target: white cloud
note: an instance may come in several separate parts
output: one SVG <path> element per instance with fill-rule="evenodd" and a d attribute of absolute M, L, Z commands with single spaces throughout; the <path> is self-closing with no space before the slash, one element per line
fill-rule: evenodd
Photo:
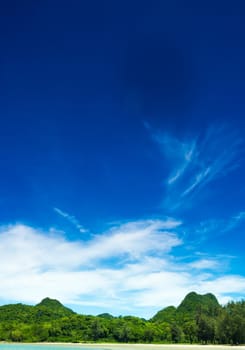
<path fill-rule="evenodd" d="M 196 269 L 215 269 L 219 268 L 220 264 L 219 262 L 213 259 L 199 259 L 201 260 L 192 261 L 194 262 L 190 263 L 190 267 Z"/>
<path fill-rule="evenodd" d="M 127 223 L 112 227 L 108 231 L 91 237 L 89 241 L 83 241 L 69 242 L 64 235 L 53 230 L 46 232 L 23 225 L 14 225 L 0 228 L 0 271 L 1 287 L 0 296 L 1 300 L 35 303 L 47 296 L 58 299 L 68 305 L 94 306 L 118 314 L 122 313 L 141 314 L 141 316 L 150 317 L 154 311 L 170 304 L 178 304 L 185 295 L 192 290 L 199 292 L 213 292 L 223 300 L 228 297 L 227 293 L 245 292 L 245 278 L 241 276 L 216 276 L 212 269 L 219 262 L 217 258 L 201 259 L 191 263 L 184 263 L 175 258 L 174 250 L 176 246 L 184 248 L 182 240 L 178 236 L 177 232 L 180 222 L 173 219 L 164 220 L 145 220 Z M 207 268 L 211 269 L 210 273 L 204 272 Z"/>
<path fill-rule="evenodd" d="M 92 243 L 89 245 L 90 251 L 94 256 L 99 255 L 100 258 L 105 257 L 103 258 L 127 254 L 134 258 L 138 258 L 144 254 L 152 252 L 157 253 L 157 252 L 162 253 L 167 252 L 177 245 L 181 244 L 181 240 L 173 233 L 165 230 L 174 228 L 180 225 L 180 222 L 168 219 L 167 221 L 155 220 L 151 220 L 132 222 L 111 229 L 106 236 L 102 235 L 96 236 Z"/>

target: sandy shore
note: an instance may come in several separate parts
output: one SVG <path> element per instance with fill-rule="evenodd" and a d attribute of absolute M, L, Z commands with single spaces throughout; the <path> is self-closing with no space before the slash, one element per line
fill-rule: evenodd
<path fill-rule="evenodd" d="M 210 350 L 230 350 L 241 349 L 245 350 L 245 346 L 240 346 L 218 345 L 201 345 L 179 344 L 113 344 L 103 343 L 101 344 L 84 344 L 85 348 L 98 349 L 119 350 L 124 350 L 128 349 L 137 350 L 179 350 L 183 349 L 188 350 L 204 350 L 206 347 Z M 83 344 L 79 344 L 79 346 L 82 346 Z"/>
<path fill-rule="evenodd" d="M 122 349 L 133 349 L 138 350 L 136 349 L 149 350 L 162 350 L 160 349 L 167 350 L 178 350 L 182 349 L 191 350 L 205 350 L 203 349 L 207 348 L 210 350 L 214 349 L 219 350 L 226 350 L 230 349 L 234 350 L 239 348 L 244 350 L 245 346 L 235 346 L 223 345 L 201 345 L 179 344 L 113 344 L 103 343 L 101 344 L 79 344 L 80 346 L 83 345 L 86 347 L 93 348 L 113 349 L 117 350 Z"/>
<path fill-rule="evenodd" d="M 111 350 L 124 350 L 128 349 L 137 350 L 170 350 L 178 350 L 182 349 L 191 350 L 204 350 L 206 347 L 210 350 L 229 350 L 234 350 L 234 347 L 230 346 L 220 345 L 191 345 L 183 344 L 185 345 L 180 344 L 174 345 L 176 344 L 83 344 L 87 347 L 92 348 L 99 348 Z M 245 346 L 236 346 L 235 349 L 239 348 L 245 350 Z"/>

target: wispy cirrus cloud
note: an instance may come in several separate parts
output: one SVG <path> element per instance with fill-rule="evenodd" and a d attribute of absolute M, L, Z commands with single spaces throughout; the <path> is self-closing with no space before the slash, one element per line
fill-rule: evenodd
<path fill-rule="evenodd" d="M 55 207 L 53 208 L 56 213 L 63 217 L 67 220 L 73 225 L 82 233 L 84 233 L 88 231 L 82 226 L 76 218 L 76 217 L 65 212 L 58 208 Z"/>
<path fill-rule="evenodd" d="M 108 230 L 97 235 L 91 235 L 89 240 L 70 241 L 62 234 L 52 229 L 47 232 L 24 225 L 13 225 L 1 227 L 0 232 L 0 254 L 1 300 L 35 303 L 47 296 L 59 299 L 65 304 L 85 308 L 89 305 L 97 310 L 121 314 L 134 314 L 149 317 L 162 307 L 172 304 L 177 305 L 186 293 L 192 290 L 199 292 L 215 292 L 220 301 L 224 301 L 235 293 L 240 294 L 245 292 L 245 277 L 237 275 L 230 276 L 233 283 L 228 285 L 229 275 L 224 276 L 216 270 L 221 264 L 219 257 L 193 255 L 192 260 L 176 259 L 175 248 L 185 250 L 185 244 L 179 232 L 181 228 L 181 222 L 174 219 L 168 218 L 163 220 L 139 220 L 113 226 Z"/>
<path fill-rule="evenodd" d="M 239 166 L 238 156 L 242 151 L 242 147 L 243 143 L 236 133 L 231 132 L 226 126 L 213 126 L 208 128 L 204 134 L 188 138 L 181 140 L 166 133 L 154 133 L 153 138 L 159 145 L 165 157 L 168 161 L 170 173 L 166 181 L 167 188 L 169 193 L 168 198 L 167 205 L 176 208 L 182 205 L 188 198 L 192 198 L 211 182 L 220 178 L 228 174 Z"/>
<path fill-rule="evenodd" d="M 167 184 L 170 185 L 174 184 L 185 172 L 195 156 L 196 143 L 195 139 L 189 142 L 182 141 L 172 137 L 167 134 L 155 134 L 154 137 L 155 141 L 160 145 L 162 150 L 164 154 L 170 161 L 174 167 L 174 170 L 170 174 L 167 180 Z M 176 161 L 179 164 L 176 168 Z"/>
<path fill-rule="evenodd" d="M 230 218 L 230 219 L 226 224 L 223 230 L 223 232 L 225 232 L 233 230 L 240 225 L 245 221 L 245 211 L 242 211 L 238 213 Z"/>
<path fill-rule="evenodd" d="M 230 233 L 231 232 L 235 232 L 242 227 L 245 223 L 245 212 L 241 211 L 234 215 L 232 215 L 228 218 L 224 219 L 211 219 L 202 221 L 197 224 L 193 225 L 188 225 L 190 226 L 184 228 L 185 232 L 186 238 L 188 237 L 189 242 L 196 247 L 203 243 L 205 241 L 216 239 Z"/>

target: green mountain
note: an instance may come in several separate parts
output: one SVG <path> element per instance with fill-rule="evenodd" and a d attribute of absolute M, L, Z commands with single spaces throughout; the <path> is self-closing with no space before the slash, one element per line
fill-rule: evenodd
<path fill-rule="evenodd" d="M 41 302 L 35 306 L 34 307 L 36 315 L 38 318 L 47 319 L 51 318 L 52 319 L 57 318 L 74 315 L 76 313 L 70 309 L 61 304 L 58 300 L 49 298 L 48 297 L 44 299 Z"/>
<path fill-rule="evenodd" d="M 179 306 L 178 305 L 177 312 L 179 314 L 187 314 L 187 313 L 192 316 L 196 316 L 199 314 L 204 314 L 208 316 L 216 316 L 221 308 L 216 297 L 212 294 L 210 293 L 202 295 L 198 294 L 194 292 L 192 292 L 186 295 L 186 296 Z"/>
<path fill-rule="evenodd" d="M 57 309 L 64 308 L 64 307 L 58 300 L 49 298 L 50 297 L 45 297 L 47 298 L 44 298 L 41 302 L 36 305 L 36 307 L 43 306 L 53 309 Z"/>
<path fill-rule="evenodd" d="M 56 319 L 61 318 L 67 316 L 71 316 L 75 314 L 72 310 L 62 305 L 59 301 L 48 298 L 44 298 L 40 303 L 35 306 L 25 305 L 20 303 L 16 304 L 12 304 L 0 306 L 0 322 L 7 321 L 11 321 L 27 323 L 34 322 L 42 322 Z"/>
<path fill-rule="evenodd" d="M 221 308 L 218 302 L 216 297 L 210 293 L 203 295 L 198 294 L 194 292 L 187 294 L 186 296 L 177 308 L 170 306 L 163 309 L 158 312 L 151 320 L 154 322 L 168 322 L 172 323 L 178 321 L 179 323 L 186 318 L 191 319 L 195 319 L 199 315 L 204 315 L 212 317 L 217 316 Z"/>

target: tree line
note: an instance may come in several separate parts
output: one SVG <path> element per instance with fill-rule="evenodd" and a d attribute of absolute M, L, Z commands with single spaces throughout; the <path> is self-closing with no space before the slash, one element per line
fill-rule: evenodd
<path fill-rule="evenodd" d="M 0 341 L 28 342 L 109 342 L 142 343 L 187 343 L 220 344 L 245 344 L 245 301 L 231 302 L 224 306 L 219 305 L 217 299 L 212 294 L 200 295 L 193 292 L 188 294 L 177 308 L 171 306 L 159 311 L 154 317 L 148 320 L 132 316 L 123 316 L 115 317 L 109 314 L 103 314 L 96 316 L 78 314 L 62 305 L 59 301 L 47 298 L 37 305 L 33 306 L 20 304 L 6 305 L 0 307 Z"/>

